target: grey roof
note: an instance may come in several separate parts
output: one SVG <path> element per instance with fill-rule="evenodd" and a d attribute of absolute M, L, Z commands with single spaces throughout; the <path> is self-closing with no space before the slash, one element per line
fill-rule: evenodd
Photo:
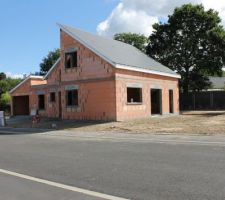
<path fill-rule="evenodd" d="M 215 89 L 224 89 L 225 85 L 225 77 L 209 77 L 209 79 L 212 84 L 212 88 Z"/>
<path fill-rule="evenodd" d="M 117 65 L 123 65 L 140 69 L 148 70 L 165 73 L 173 75 L 179 75 L 175 72 L 151 58 L 136 48 L 131 45 L 109 38 L 102 37 L 73 28 L 65 25 L 60 25 L 59 23 L 59 27 L 71 36 L 81 42 L 82 42 L 88 47 L 93 50 L 100 55 L 111 62 L 112 64 Z"/>

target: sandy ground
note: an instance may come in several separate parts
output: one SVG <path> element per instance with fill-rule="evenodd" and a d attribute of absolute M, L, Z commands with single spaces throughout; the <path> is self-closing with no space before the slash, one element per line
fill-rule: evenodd
<path fill-rule="evenodd" d="M 19 127 L 28 128 L 32 127 L 37 128 L 50 128 L 63 130 L 64 129 L 73 131 L 102 132 L 116 132 L 120 133 L 124 132 L 129 133 L 133 133 L 166 134 L 202 134 L 206 135 L 211 134 L 225 134 L 225 111 L 194 111 L 190 112 L 183 112 L 182 114 L 174 116 L 158 116 L 150 117 L 147 119 L 142 119 L 123 122 L 86 122 L 67 120 L 59 120 L 43 118 L 39 124 L 32 125 L 30 117 L 20 117 L 12 118 L 7 121 L 9 127 Z"/>

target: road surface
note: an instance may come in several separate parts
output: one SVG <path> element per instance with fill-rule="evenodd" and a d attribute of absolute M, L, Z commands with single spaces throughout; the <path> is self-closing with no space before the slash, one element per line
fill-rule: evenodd
<path fill-rule="evenodd" d="M 61 135 L 47 134 L 0 134 L 0 200 L 52 199 L 64 199 L 62 200 L 81 199 L 85 200 L 94 199 L 108 199 L 163 200 L 177 200 L 216 199 L 220 200 L 225 199 L 225 138 L 216 140 L 214 136 L 206 138 L 184 136 L 185 140 L 179 137 L 170 139 L 170 136 L 161 136 L 156 138 L 152 136 L 148 136 L 141 139 L 133 135 L 129 138 L 111 137 L 84 137 L 80 136 L 74 137 L 65 137 Z"/>

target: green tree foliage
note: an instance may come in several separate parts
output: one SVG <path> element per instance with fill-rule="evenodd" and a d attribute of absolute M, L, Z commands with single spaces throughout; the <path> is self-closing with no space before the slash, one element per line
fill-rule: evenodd
<path fill-rule="evenodd" d="M 9 91 L 9 86 L 6 79 L 2 80 L 0 80 L 0 95 L 6 91 Z"/>
<path fill-rule="evenodd" d="M 3 105 L 10 105 L 11 96 L 10 96 L 9 92 L 6 92 L 2 94 L 0 99 L 0 103 Z"/>
<path fill-rule="evenodd" d="M 17 79 L 9 78 L 9 77 L 2 80 L 0 80 L 0 95 L 3 93 L 10 91 L 12 89 L 23 80 L 21 79 Z"/>
<path fill-rule="evenodd" d="M 187 4 L 175 9 L 173 14 L 168 17 L 168 22 L 163 24 L 159 23 L 153 25 L 154 31 L 149 39 L 150 41 L 146 49 L 148 55 L 156 59 L 165 65 L 178 72 L 182 76 L 180 83 L 183 92 L 187 92 L 190 90 L 200 90 L 209 87 L 210 84 L 207 75 L 214 75 L 212 74 L 222 75 L 222 67 L 225 63 L 225 32 L 221 24 L 221 20 L 217 12 L 212 9 L 205 11 L 203 5 L 197 5 Z"/>
<path fill-rule="evenodd" d="M 0 80 L 6 79 L 6 74 L 2 72 L 0 74 Z"/>
<path fill-rule="evenodd" d="M 40 64 L 40 75 L 45 75 L 57 60 L 60 56 L 60 49 L 56 49 L 54 50 L 49 52 L 47 56 L 43 58 L 42 62 Z"/>
<path fill-rule="evenodd" d="M 119 33 L 114 35 L 114 39 L 120 41 L 134 46 L 140 50 L 144 52 L 145 52 L 146 46 L 148 42 L 148 38 L 141 34 L 129 33 Z"/>
<path fill-rule="evenodd" d="M 9 111 L 10 100 L 10 96 L 9 91 L 12 89 L 23 80 L 21 79 L 15 79 L 7 77 L 6 77 L 4 73 L 0 73 L 0 110 Z"/>

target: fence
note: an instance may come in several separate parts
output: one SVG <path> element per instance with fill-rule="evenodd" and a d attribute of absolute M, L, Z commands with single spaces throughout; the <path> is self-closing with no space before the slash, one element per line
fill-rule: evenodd
<path fill-rule="evenodd" d="M 180 94 L 180 110 L 225 110 L 225 91 L 203 91 L 201 92 L 193 92 L 186 94 Z"/>

